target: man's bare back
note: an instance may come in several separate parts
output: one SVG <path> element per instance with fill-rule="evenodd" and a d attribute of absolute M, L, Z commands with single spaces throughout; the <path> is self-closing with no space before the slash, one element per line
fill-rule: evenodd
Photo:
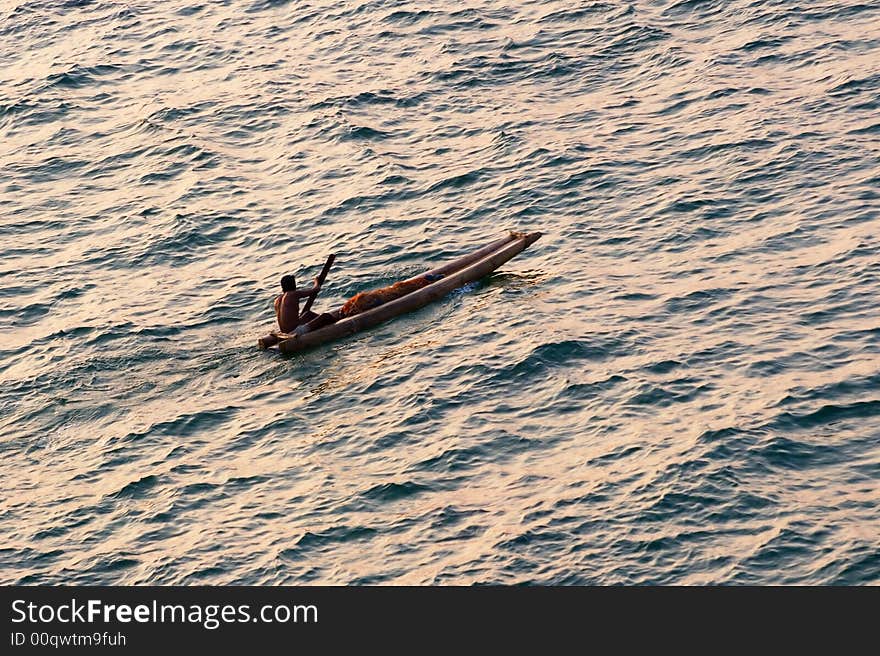
<path fill-rule="evenodd" d="M 281 280 L 282 294 L 275 298 L 274 306 L 279 328 L 282 333 L 292 332 L 301 322 L 306 322 L 317 316 L 313 313 L 309 312 L 307 316 L 300 317 L 299 299 L 304 299 L 316 295 L 321 289 L 317 276 L 312 288 L 307 290 L 297 290 L 294 275 L 285 275 Z"/>

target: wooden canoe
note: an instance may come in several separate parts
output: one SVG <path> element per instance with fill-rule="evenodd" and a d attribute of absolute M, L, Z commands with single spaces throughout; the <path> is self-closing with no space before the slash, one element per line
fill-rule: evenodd
<path fill-rule="evenodd" d="M 284 353 L 295 353 L 368 329 L 395 317 L 418 309 L 443 297 L 453 290 L 485 277 L 528 247 L 543 235 L 539 232 L 529 233 L 511 232 L 507 236 L 497 240 L 474 252 L 420 275 L 434 274 L 444 276 L 435 282 L 380 306 L 353 316 L 342 319 L 335 323 L 299 336 L 277 333 L 261 338 L 260 346 L 264 348 L 277 342 L 278 349 Z"/>

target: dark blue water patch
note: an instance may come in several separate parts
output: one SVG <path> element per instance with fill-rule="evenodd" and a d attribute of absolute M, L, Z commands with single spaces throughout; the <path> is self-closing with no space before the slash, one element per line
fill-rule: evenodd
<path fill-rule="evenodd" d="M 759 37 L 748 42 L 737 49 L 746 52 L 750 52 L 758 50 L 771 50 L 776 49 L 790 42 L 795 39 L 794 35 L 779 35 L 772 37 Z"/>
<path fill-rule="evenodd" d="M 453 532 L 449 533 L 447 528 L 440 537 L 436 538 L 435 543 L 440 544 L 450 542 L 455 542 L 465 540 L 472 540 L 481 536 L 487 532 L 488 527 L 484 525 L 474 524 L 457 529 Z"/>
<path fill-rule="evenodd" d="M 615 548 L 622 552 L 628 552 L 632 554 L 638 554 L 640 561 L 649 558 L 653 564 L 661 565 L 652 559 L 668 559 L 668 563 L 661 568 L 667 570 L 660 578 L 674 580 L 675 570 L 669 568 L 674 566 L 675 562 L 680 560 L 680 551 L 687 549 L 691 550 L 699 548 L 703 544 L 710 543 L 717 538 L 717 531 L 696 530 L 679 532 L 674 535 L 664 535 L 637 540 L 633 540 L 625 538 L 615 542 Z"/>
<path fill-rule="evenodd" d="M 96 0 L 64 0 L 61 2 L 61 6 L 66 9 L 78 9 L 86 7 L 95 4 Z"/>
<path fill-rule="evenodd" d="M 480 445 L 470 447 L 445 449 L 440 455 L 429 458 L 415 465 L 413 469 L 417 471 L 438 473 L 455 473 L 472 469 L 485 461 L 489 454 L 487 449 Z"/>
<path fill-rule="evenodd" d="M 654 363 L 643 368 L 648 372 L 662 375 L 670 372 L 683 366 L 683 363 L 676 360 L 669 359 Z"/>
<path fill-rule="evenodd" d="M 735 503 L 729 484 L 718 486 L 704 479 L 697 479 L 697 482 L 689 482 L 685 485 L 677 484 L 675 488 L 662 491 L 648 506 L 639 510 L 638 517 L 641 523 L 657 523 L 661 524 L 686 518 L 691 521 L 697 521 L 712 512 L 724 508 Z"/>
<path fill-rule="evenodd" d="M 409 26 L 414 25 L 428 18 L 437 16 L 438 12 L 427 10 L 419 10 L 415 11 L 407 10 L 395 10 L 383 17 L 381 22 L 394 24 L 404 26 Z"/>
<path fill-rule="evenodd" d="M 362 500 L 371 503 L 385 504 L 419 495 L 430 490 L 430 487 L 410 481 L 406 481 L 402 483 L 387 483 L 377 485 L 364 492 L 359 495 Z"/>
<path fill-rule="evenodd" d="M 199 57 L 204 57 L 216 60 L 223 51 L 218 47 L 206 42 L 187 38 L 180 38 L 170 43 L 166 43 L 159 51 L 163 53 L 176 53 L 179 51 L 184 51 L 188 53 L 199 53 Z M 181 61 L 179 57 L 174 61 Z M 177 72 L 176 67 L 173 71 Z"/>
<path fill-rule="evenodd" d="M 758 194 L 764 195 L 769 198 L 774 196 L 767 191 L 765 186 L 770 183 L 783 183 L 787 178 L 800 174 L 811 167 L 811 163 L 814 159 L 815 155 L 800 150 L 784 148 L 778 152 L 772 154 L 769 158 L 756 163 L 744 161 L 737 176 L 737 183 L 742 185 L 753 199 Z"/>
<path fill-rule="evenodd" d="M 19 115 L 31 116 L 31 122 L 36 123 L 40 123 L 42 118 L 52 115 L 61 107 L 60 103 L 53 102 L 49 102 L 43 99 L 34 102 L 25 98 L 14 100 L 5 98 L 0 101 L 0 128 L 6 130 L 11 128 L 14 124 Z"/>
<path fill-rule="evenodd" d="M 614 297 L 614 300 L 633 301 L 639 302 L 656 300 L 659 296 L 640 292 L 627 292 Z"/>
<path fill-rule="evenodd" d="M 564 510 L 572 506 L 578 506 L 582 505 L 590 507 L 606 504 L 611 498 L 608 494 L 598 491 L 593 491 L 588 494 L 573 498 L 564 498 L 558 499 L 549 507 L 540 507 L 523 514 L 523 523 L 530 523 L 544 520 L 548 526 L 566 525 L 582 518 L 581 509 L 573 508 L 574 515 L 560 514 L 559 510 Z"/>
<path fill-rule="evenodd" d="M 566 399 L 587 400 L 599 397 L 602 393 L 606 392 L 627 381 L 625 377 L 615 374 L 603 380 L 589 383 L 578 383 L 568 384 L 558 396 L 559 399 Z"/>
<path fill-rule="evenodd" d="M 91 162 L 84 160 L 75 159 L 52 156 L 36 165 L 23 168 L 22 172 L 27 176 L 28 180 L 38 183 L 43 183 L 49 180 L 54 180 L 63 179 L 73 175 L 78 171 L 88 166 Z"/>
<path fill-rule="evenodd" d="M 82 348 L 93 347 L 99 347 L 106 348 L 110 343 L 125 339 L 137 333 L 134 328 L 134 324 L 128 321 L 120 321 L 110 326 L 75 326 L 60 330 L 55 333 L 45 336 L 44 341 L 41 337 L 41 343 L 50 343 L 55 339 L 68 339 Z"/>
<path fill-rule="evenodd" d="M 395 186 L 377 194 L 349 196 L 335 205 L 324 210 L 319 217 L 319 221 L 347 214 L 355 210 L 364 213 L 374 212 L 393 204 L 419 197 L 422 192 L 414 189 L 400 189 Z"/>
<path fill-rule="evenodd" d="M 779 500 L 776 495 L 768 494 L 759 494 L 751 488 L 736 483 L 731 486 L 732 490 L 726 502 L 708 510 L 699 520 L 707 525 L 722 527 L 734 527 L 753 521 L 757 518 L 762 518 L 777 511 Z M 742 533 L 752 533 L 751 529 L 745 529 Z"/>
<path fill-rule="evenodd" d="M 175 13 L 182 16 L 189 16 L 194 15 L 203 11 L 206 5 L 201 4 L 197 4 L 179 8 Z"/>
<path fill-rule="evenodd" d="M 72 530 L 88 524 L 93 521 L 94 516 L 90 511 L 88 507 L 83 506 L 69 512 L 61 519 L 59 524 L 43 529 L 38 530 L 33 537 L 34 540 L 38 540 L 58 538 L 62 537 Z"/>
<path fill-rule="evenodd" d="M 78 397 L 84 391 L 90 398 L 107 390 L 102 388 L 90 389 L 90 383 L 81 383 L 69 390 L 59 391 L 52 401 L 55 411 L 49 411 L 43 403 L 29 411 L 25 410 L 21 414 L 23 422 L 41 418 L 42 429 L 39 433 L 33 434 L 32 438 L 18 443 L 18 447 L 24 446 L 24 453 L 29 454 L 51 447 L 55 457 L 77 450 L 77 442 L 69 442 L 59 445 L 52 440 L 55 434 L 71 427 L 86 425 L 100 418 L 112 415 L 116 408 L 111 403 L 94 401 L 86 404 Z M 32 387 L 30 380 L 20 388 Z"/>
<path fill-rule="evenodd" d="M 733 212 L 729 209 L 729 205 L 738 202 L 732 199 L 713 197 L 678 198 L 661 210 L 662 213 L 696 213 L 702 210 L 707 210 L 703 214 L 711 212 L 717 212 L 716 216 L 728 216 Z"/>
<path fill-rule="evenodd" d="M 698 380 L 686 378 L 667 382 L 660 384 L 644 384 L 639 386 L 636 393 L 625 401 L 626 406 L 647 406 L 651 408 L 663 408 L 678 403 L 687 403 L 708 391 L 715 389 L 714 385 L 710 383 L 698 384 Z"/>
<path fill-rule="evenodd" d="M 803 414 L 798 414 L 787 412 L 781 414 L 769 425 L 781 429 L 812 429 L 819 426 L 832 425 L 847 419 L 865 419 L 880 416 L 880 400 L 858 401 L 848 404 L 839 405 L 833 404 L 827 404 L 815 411 Z M 798 453 L 799 449 L 795 446 L 794 451 Z"/>
<path fill-rule="evenodd" d="M 579 75 L 583 70 L 583 60 L 577 57 L 573 57 L 562 53 L 553 53 L 541 62 L 532 73 L 526 76 L 526 79 L 532 78 L 547 79 L 557 78 L 569 75 Z M 585 121 L 587 116 L 595 115 L 592 111 L 581 112 L 582 120 Z"/>
<path fill-rule="evenodd" d="M 467 520 L 478 516 L 487 514 L 486 510 L 479 508 L 471 508 L 465 509 L 452 506 L 445 506 L 438 510 L 433 510 L 424 517 L 428 522 L 429 529 L 434 530 L 443 535 L 447 529 L 454 526 L 458 526 Z"/>
<path fill-rule="evenodd" d="M 239 230 L 237 225 L 232 224 L 233 219 L 227 223 L 228 219 L 177 215 L 177 220 L 172 233 L 157 236 L 138 250 L 133 252 L 131 244 L 124 244 L 89 252 L 87 262 L 92 265 L 111 264 L 116 268 L 141 268 L 154 265 L 182 264 L 204 256 L 203 251 L 226 241 L 232 236 L 238 234 Z"/>
<path fill-rule="evenodd" d="M 864 100 L 860 99 L 856 102 L 848 106 L 848 110 L 855 112 L 876 112 L 880 107 L 880 98 L 875 99 L 870 99 Z"/>
<path fill-rule="evenodd" d="M 223 486 L 224 491 L 233 494 L 249 490 L 260 484 L 271 482 L 274 479 L 268 475 L 253 475 L 249 476 L 231 477 Z"/>
<path fill-rule="evenodd" d="M 571 568 L 563 567 L 551 569 L 548 567 L 546 573 L 540 578 L 523 581 L 520 585 L 533 586 L 592 586 L 611 585 L 615 584 L 601 579 L 598 574 L 595 568 L 590 569 L 590 563 L 583 563 L 578 565 L 577 569 L 572 570 Z"/>
<path fill-rule="evenodd" d="M 415 181 L 403 175 L 396 174 L 392 174 L 382 179 L 378 184 L 383 185 L 396 186 L 411 185 Z"/>
<path fill-rule="evenodd" d="M 667 116 L 671 116 L 688 107 L 703 98 L 695 95 L 687 98 L 689 92 L 682 92 L 673 94 L 668 97 L 673 101 L 671 103 L 651 114 L 659 117 Z"/>
<path fill-rule="evenodd" d="M 876 346 L 880 346 L 880 326 L 873 328 L 869 328 L 843 331 L 835 333 L 831 339 L 836 342 L 856 342 L 864 347 Z"/>
<path fill-rule="evenodd" d="M 224 408 L 182 414 L 172 420 L 168 420 L 155 423 L 141 431 L 130 432 L 119 438 L 112 438 L 107 444 L 135 442 L 155 436 L 186 437 L 201 433 L 207 430 L 216 429 L 230 421 L 241 409 L 236 406 L 229 406 Z"/>
<path fill-rule="evenodd" d="M 602 467 L 615 462 L 625 459 L 642 451 L 643 447 L 635 445 L 621 447 L 612 452 L 598 456 L 587 461 L 586 465 L 591 466 Z M 608 500 L 604 495 L 599 495 L 599 499 Z M 598 499 L 594 497 L 591 502 L 595 503 Z"/>
<path fill-rule="evenodd" d="M 515 57 L 508 53 L 503 52 L 496 57 L 482 54 L 469 57 L 455 63 L 454 68 L 439 71 L 427 74 L 436 82 L 451 86 L 456 90 L 464 90 L 479 86 L 496 86 L 502 83 L 520 82 L 532 78 L 557 78 L 562 75 L 575 74 L 583 70 L 583 60 L 556 51 L 531 59 Z"/>
<path fill-rule="evenodd" d="M 703 161 L 708 158 L 716 156 L 721 153 L 732 151 L 738 154 L 753 151 L 761 151 L 778 146 L 774 140 L 754 138 L 705 145 L 685 150 L 677 153 L 677 157 L 699 161 Z"/>
<path fill-rule="evenodd" d="M 11 320 L 12 326 L 23 326 L 32 325 L 47 316 L 52 307 L 53 303 L 33 303 L 23 306 L 15 306 L 8 308 L 0 308 L 0 319 Z"/>
<path fill-rule="evenodd" d="M 877 12 L 877 5 L 873 3 L 844 4 L 844 6 L 835 6 L 835 4 L 803 7 L 797 5 L 791 8 L 786 7 L 779 19 L 795 25 L 799 22 L 813 22 L 844 19 L 868 12 Z"/>
<path fill-rule="evenodd" d="M 220 301 L 214 303 L 200 315 L 200 321 L 189 324 L 187 329 L 194 329 L 240 322 L 241 309 L 253 301 L 253 291 L 244 291 L 228 294 Z"/>
<path fill-rule="evenodd" d="M 739 563 L 733 581 L 739 583 L 752 583 L 762 578 L 762 573 L 790 570 L 796 572 L 804 562 L 813 560 L 829 536 L 827 529 L 813 529 L 805 526 L 799 529 L 793 528 L 785 528 L 758 549 L 755 553 Z M 795 581 L 788 579 L 790 583 Z"/>
<path fill-rule="evenodd" d="M 763 358 L 749 363 L 746 368 L 748 375 L 752 377 L 761 378 L 773 376 L 777 375 L 786 371 L 792 367 L 792 357 L 780 357 L 772 359 Z"/>
<path fill-rule="evenodd" d="M 58 394 L 58 398 L 61 403 L 66 402 L 65 395 L 73 389 L 77 389 L 82 385 L 82 381 L 91 379 L 95 374 L 100 375 L 107 372 L 123 370 L 128 372 L 132 371 L 133 364 L 145 361 L 157 356 L 162 357 L 163 353 L 150 347 L 136 349 L 134 353 L 116 354 L 106 354 L 96 353 L 84 360 L 77 361 L 75 364 L 45 372 L 20 382 L 19 393 L 24 394 L 42 389 L 53 389 Z M 33 348 L 37 345 L 51 344 L 51 339 L 43 336 L 31 342 L 27 348 Z"/>
<path fill-rule="evenodd" d="M 53 215 L 27 218 L 23 216 L 20 221 L 7 221 L 4 225 L 4 231 L 8 234 L 20 233 L 25 234 L 45 230 L 60 233 L 70 228 L 70 219 L 60 219 Z M 70 200 L 52 198 L 45 201 L 39 206 L 50 210 L 55 207 L 66 208 L 72 204 Z M 9 184 L 4 191 L 13 194 L 24 191 L 25 187 L 15 184 Z M 7 214 L 8 218 L 24 214 L 28 210 L 19 207 Z M 21 251 L 14 249 L 6 249 L 3 254 L 8 257 L 19 252 L 27 253 L 27 250 Z M 5 274 L 13 272 L 2 271 L 0 274 Z M 6 204 L 13 205 L 7 202 L 0 205 Z"/>
<path fill-rule="evenodd" d="M 432 95 L 428 92 L 413 92 L 406 90 L 396 90 L 385 89 L 375 92 L 363 92 L 353 95 L 333 96 L 308 106 L 309 111 L 317 111 L 322 109 L 335 108 L 354 109 L 369 108 L 373 106 L 393 106 L 399 108 L 412 108 L 424 102 Z"/>
<path fill-rule="evenodd" d="M 82 87 L 93 83 L 93 79 L 85 70 L 75 67 L 68 71 L 49 75 L 45 80 L 45 85 L 44 89 L 52 88 L 73 89 Z"/>
<path fill-rule="evenodd" d="M 693 230 L 686 230 L 676 231 L 657 241 L 657 246 L 665 252 L 672 253 L 678 253 L 687 251 L 693 249 L 696 243 L 719 238 L 725 234 L 725 231 L 715 230 L 704 226 L 700 226 Z M 713 213 L 719 215 L 726 215 L 732 213 L 730 210 L 722 208 L 717 210 L 710 210 L 704 214 Z"/>
<path fill-rule="evenodd" d="M 184 486 L 177 491 L 178 496 L 189 497 L 197 501 L 200 506 L 210 495 L 214 495 L 222 489 L 220 485 L 212 483 L 192 483 Z"/>
<path fill-rule="evenodd" d="M 237 569 L 240 571 L 242 563 L 234 561 L 238 561 L 242 559 L 231 559 L 219 565 L 214 565 L 198 569 L 190 574 L 186 578 L 186 585 L 199 584 L 195 582 L 215 580 L 222 577 L 230 572 L 230 570 Z"/>
<path fill-rule="evenodd" d="M 880 581 L 880 549 L 874 544 L 860 544 L 846 550 L 845 554 L 835 560 L 834 565 L 838 571 L 829 577 L 827 584 L 848 586 L 861 585 L 869 585 L 876 586 Z"/>
<path fill-rule="evenodd" d="M 566 531 L 552 529 L 545 527 L 528 529 L 510 538 L 496 542 L 492 547 L 499 552 L 528 553 L 536 551 L 552 552 L 564 550 L 570 546 L 572 541 L 572 535 Z M 534 567 L 533 563 L 529 563 L 529 568 Z M 518 575 L 522 575 L 522 571 L 518 571 Z"/>
<path fill-rule="evenodd" d="M 286 5 L 292 2 L 292 0 L 258 0 L 249 5 L 245 12 L 250 13 L 277 9 Z M 317 14 L 311 14 L 300 19 L 301 20 L 305 20 L 310 17 L 313 17 Z"/>
<path fill-rule="evenodd" d="M 179 462 L 170 468 L 171 473 L 183 476 L 190 474 L 195 474 L 202 475 L 206 472 L 204 466 L 200 464 L 191 464 L 184 462 Z M 170 462 L 175 462 L 171 459 L 172 453 L 179 458 L 185 454 L 191 453 L 191 450 L 183 445 L 178 445 L 169 451 L 169 455 L 162 460 Z"/>
<path fill-rule="evenodd" d="M 455 175 L 440 181 L 432 185 L 425 190 L 426 195 L 440 191 L 447 190 L 453 191 L 469 185 L 483 178 L 485 174 L 485 169 L 478 169 L 461 174 Z"/>
<path fill-rule="evenodd" d="M 122 554 L 117 554 L 100 560 L 83 572 L 85 581 L 92 581 L 101 580 L 100 575 L 112 574 L 119 577 L 121 571 L 130 569 L 139 566 L 140 562 L 137 558 L 131 557 L 126 557 Z"/>
<path fill-rule="evenodd" d="M 848 460 L 847 449 L 844 444 L 817 444 L 781 436 L 775 436 L 759 442 L 748 449 L 749 466 L 757 471 L 802 470 L 839 464 Z"/>
<path fill-rule="evenodd" d="M 539 166 L 550 168 L 563 167 L 581 161 L 583 158 L 579 155 L 559 154 L 555 151 L 543 147 L 539 147 L 530 151 L 522 157 L 523 161 Z"/>
<path fill-rule="evenodd" d="M 294 412 L 273 421 L 267 422 L 254 429 L 238 431 L 227 447 L 231 450 L 240 450 L 259 442 L 267 435 L 290 435 L 294 436 L 304 434 L 308 427 L 309 423 L 307 418 Z M 347 436 L 339 438 L 347 441 Z"/>
<path fill-rule="evenodd" d="M 651 46 L 670 39 L 670 33 L 660 28 L 647 25 L 630 24 L 615 34 L 609 34 L 605 40 L 606 44 L 600 51 L 602 58 L 609 59 L 629 55 L 642 55 L 644 50 Z"/>
<path fill-rule="evenodd" d="M 159 524 L 166 525 L 181 521 L 182 517 L 182 510 L 175 502 L 169 510 L 161 511 L 146 515 L 142 521 L 148 524 Z"/>
<path fill-rule="evenodd" d="M 202 148 L 193 144 L 183 143 L 166 144 L 149 148 L 144 151 L 140 151 L 150 156 L 163 158 L 181 156 L 176 159 L 187 159 L 191 161 L 197 161 L 209 156 L 216 155 L 215 153 L 208 153 Z M 138 153 L 130 152 L 131 153 L 122 154 L 115 156 L 126 159 L 130 159 Z"/>
<path fill-rule="evenodd" d="M 283 559 L 292 559 L 297 561 L 302 558 L 304 553 L 317 550 L 321 551 L 332 548 L 334 544 L 369 541 L 379 535 L 378 530 L 365 526 L 338 525 L 319 532 L 307 531 L 298 538 L 293 546 L 282 550 L 278 555 Z"/>
<path fill-rule="evenodd" d="M 485 9 L 466 8 L 454 11 L 446 12 L 436 20 L 418 31 L 419 34 L 430 35 L 438 35 L 450 32 L 456 32 L 469 29 L 486 30 L 498 27 L 497 21 L 504 21 L 510 14 L 510 9 L 499 9 L 495 10 Z"/>
<path fill-rule="evenodd" d="M 493 377 L 501 381 L 509 381 L 524 377 L 531 377 L 561 368 L 567 368 L 583 362 L 597 362 L 627 353 L 631 354 L 638 333 L 631 331 L 601 335 L 594 335 L 589 338 L 546 343 L 538 346 L 524 359 L 497 372 Z"/>
<path fill-rule="evenodd" d="M 573 187 L 581 187 L 585 182 L 605 177 L 611 172 L 608 169 L 600 167 L 592 167 L 568 176 L 562 181 L 554 186 L 558 189 L 567 189 Z"/>
<path fill-rule="evenodd" d="M 708 17 L 714 15 L 727 8 L 730 3 L 725 0 L 679 0 L 678 2 L 674 2 L 663 10 L 662 14 L 665 16 L 687 16 L 692 20 L 704 20 Z"/>
<path fill-rule="evenodd" d="M 720 302 L 724 301 L 730 298 L 738 290 L 731 288 L 716 288 L 705 290 L 698 290 L 688 293 L 683 296 L 671 298 L 665 301 L 664 306 L 665 311 L 672 314 L 690 313 L 705 309 Z"/>
<path fill-rule="evenodd" d="M 194 483 L 175 490 L 173 502 L 167 507 L 159 512 L 143 513 L 143 521 L 150 524 L 173 524 L 180 521 L 192 511 L 202 509 L 212 505 L 221 506 L 229 499 L 229 495 L 225 492 L 222 486 L 208 483 Z M 202 477 L 206 476 L 206 471 L 199 472 Z"/>
<path fill-rule="evenodd" d="M 114 493 L 109 496 L 120 499 L 127 498 L 132 498 L 137 499 L 146 497 L 154 487 L 159 484 L 159 480 L 158 476 L 152 475 L 147 475 L 135 481 L 130 482 Z"/>
<path fill-rule="evenodd" d="M 660 50 L 657 50 L 647 55 L 645 68 L 649 72 L 645 77 L 653 80 L 660 79 L 666 75 L 668 70 L 689 66 L 692 62 L 692 56 L 688 50 L 673 46 L 668 46 Z"/>
<path fill-rule="evenodd" d="M 213 109 L 215 104 L 213 101 L 201 101 L 188 106 L 180 108 L 174 107 L 166 107 L 156 111 L 151 114 L 145 119 L 145 123 L 155 122 L 164 123 L 172 123 L 202 114 L 207 110 Z"/>
<path fill-rule="evenodd" d="M 5 576 L 11 576 L 12 570 L 32 571 L 13 583 L 19 585 L 25 585 L 38 583 L 42 581 L 41 567 L 50 565 L 66 554 L 65 550 L 59 549 L 40 550 L 29 547 L 19 549 L 7 548 L 0 548 L 0 564 L 4 565 L 0 570 L 5 575 L 0 581 L 7 585 L 14 582 Z"/>
<path fill-rule="evenodd" d="M 766 437 L 767 431 L 760 429 L 749 429 L 734 426 L 705 430 L 697 439 L 697 443 L 709 445 L 702 457 L 706 463 L 719 462 L 740 462 L 748 456 L 749 449 Z"/>
<path fill-rule="evenodd" d="M 176 178 L 188 169 L 187 163 L 174 163 L 165 166 L 164 170 L 156 172 L 151 172 L 144 175 L 140 178 L 139 183 L 144 186 L 157 185 L 162 185 Z"/>
<path fill-rule="evenodd" d="M 268 522 L 276 520 L 288 518 L 289 517 L 287 513 L 272 511 L 262 511 L 255 513 L 254 517 L 260 520 Z"/>
<path fill-rule="evenodd" d="M 350 126 L 341 136 L 341 140 L 355 140 L 378 141 L 390 139 L 394 137 L 393 133 L 383 131 L 365 126 Z"/>
<path fill-rule="evenodd" d="M 865 300 L 861 298 L 856 297 L 845 303 L 834 305 L 818 310 L 801 314 L 797 322 L 800 325 L 813 327 L 839 321 L 844 317 L 851 316 L 858 313 L 865 308 Z M 849 290 L 842 291 L 839 293 L 849 295 Z M 824 302 L 828 303 L 833 300 L 827 297 Z M 824 348 L 830 348 L 829 344 Z"/>
<path fill-rule="evenodd" d="M 561 23 L 574 22 L 578 23 L 582 19 L 590 17 L 596 14 L 607 13 L 613 11 L 617 6 L 613 4 L 605 2 L 589 2 L 582 3 L 580 7 L 573 9 L 564 9 L 550 12 L 544 15 L 539 19 L 538 23 Z"/>
<path fill-rule="evenodd" d="M 867 135 L 880 134 L 880 122 L 868 126 L 851 130 L 847 132 L 847 134 L 858 135 Z"/>
<path fill-rule="evenodd" d="M 480 442 L 472 446 L 447 448 L 439 455 L 425 460 L 414 465 L 410 469 L 416 472 L 430 472 L 434 474 L 456 474 L 488 461 L 499 463 L 504 462 L 521 453 L 543 447 L 540 438 L 530 439 L 503 429 L 491 429 L 487 431 L 485 426 L 481 426 Z M 459 478 L 444 482 L 444 485 L 458 484 Z M 479 420 L 474 423 L 483 424 Z"/>
<path fill-rule="evenodd" d="M 857 95 L 867 92 L 874 92 L 880 89 L 880 72 L 864 78 L 855 78 L 839 84 L 827 91 L 827 95 L 839 98 Z"/>

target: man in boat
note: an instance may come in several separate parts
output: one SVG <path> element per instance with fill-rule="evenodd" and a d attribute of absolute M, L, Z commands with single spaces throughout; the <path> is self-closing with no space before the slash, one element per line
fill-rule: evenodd
<path fill-rule="evenodd" d="M 415 278 L 398 282 L 386 287 L 357 294 L 351 298 L 338 310 L 321 314 L 300 322 L 299 326 L 293 331 L 295 335 L 301 335 L 333 323 L 341 319 L 353 316 L 372 309 L 413 292 L 441 279 L 443 275 L 433 274 L 425 274 Z"/>
<path fill-rule="evenodd" d="M 274 307 L 280 331 L 284 333 L 292 332 L 300 325 L 315 319 L 318 315 L 310 311 L 300 316 L 299 299 L 306 299 L 317 295 L 321 288 L 320 280 L 315 276 L 313 288 L 306 290 L 297 290 L 294 275 L 288 274 L 281 278 L 282 293 L 274 299 Z"/>

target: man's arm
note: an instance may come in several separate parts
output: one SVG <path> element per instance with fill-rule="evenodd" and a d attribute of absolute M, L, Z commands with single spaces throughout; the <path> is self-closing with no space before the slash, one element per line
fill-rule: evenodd
<path fill-rule="evenodd" d="M 317 277 L 313 279 L 314 283 L 312 288 L 307 290 L 297 290 L 295 293 L 297 299 L 307 298 L 316 295 L 320 290 L 322 286 L 318 283 L 318 279 Z"/>

